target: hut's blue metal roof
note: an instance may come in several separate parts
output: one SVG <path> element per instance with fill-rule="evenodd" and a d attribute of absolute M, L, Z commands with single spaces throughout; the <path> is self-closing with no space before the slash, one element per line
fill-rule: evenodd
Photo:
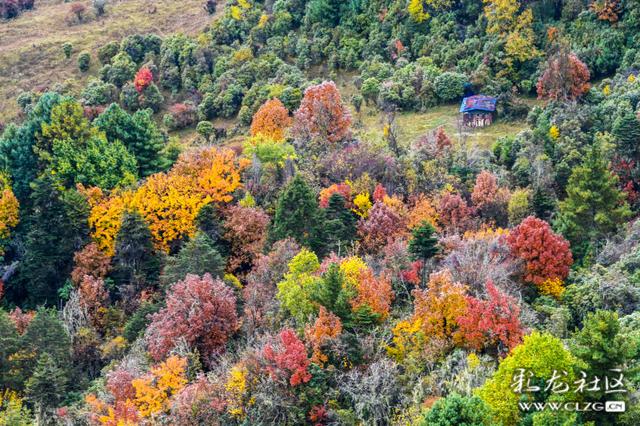
<path fill-rule="evenodd" d="M 468 112 L 476 110 L 481 111 L 495 112 L 497 99 L 495 97 L 491 97 L 482 95 L 476 95 L 472 96 L 463 98 L 460 108 L 460 112 Z"/>

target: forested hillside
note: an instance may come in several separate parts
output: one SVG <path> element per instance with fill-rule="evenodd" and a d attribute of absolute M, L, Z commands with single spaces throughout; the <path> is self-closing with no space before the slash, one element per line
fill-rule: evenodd
<path fill-rule="evenodd" d="M 270 0 L 190 1 L 94 0 L 87 2 L 0 0 L 0 305 L 0 426 L 9 425 L 625 425 L 640 425 L 640 163 L 640 5 L 637 1 L 397 0 Z"/>

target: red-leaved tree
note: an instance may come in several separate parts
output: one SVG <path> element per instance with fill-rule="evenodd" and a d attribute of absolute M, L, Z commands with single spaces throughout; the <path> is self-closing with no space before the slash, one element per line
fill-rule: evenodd
<path fill-rule="evenodd" d="M 98 327 L 100 322 L 100 315 L 101 309 L 107 305 L 109 299 L 109 295 L 105 288 L 103 278 L 95 278 L 89 275 L 85 275 L 78 288 L 81 304 L 86 310 L 94 326 Z"/>
<path fill-rule="evenodd" d="M 495 221 L 498 225 L 506 221 L 507 215 L 506 209 L 508 202 L 509 194 L 507 188 L 499 188 L 496 176 L 490 172 L 485 170 L 478 174 L 471 197 L 474 206 L 477 212 L 482 218 Z"/>
<path fill-rule="evenodd" d="M 110 257 L 102 251 L 101 251 L 96 243 L 90 243 L 74 254 L 74 268 L 71 273 L 71 280 L 78 287 L 86 275 L 95 278 L 104 278 L 110 272 Z"/>
<path fill-rule="evenodd" d="M 284 378 L 292 386 L 296 386 L 310 381 L 311 375 L 308 370 L 310 363 L 304 343 L 299 339 L 294 330 L 287 328 L 281 331 L 278 336 L 279 341 L 276 345 L 270 344 L 265 345 L 262 352 L 263 357 L 267 363 L 266 368 L 274 379 Z"/>
<path fill-rule="evenodd" d="M 18 306 L 14 310 L 9 313 L 9 317 L 14 324 L 18 333 L 22 335 L 26 330 L 28 326 L 35 316 L 36 312 L 34 311 L 22 311 Z"/>
<path fill-rule="evenodd" d="M 154 359 L 159 360 L 166 356 L 169 351 L 174 348 L 179 339 L 184 338 L 187 343 L 196 347 L 206 360 L 212 354 L 222 352 L 229 337 L 238 327 L 238 319 L 236 311 L 236 298 L 232 290 L 225 285 L 221 280 L 212 278 L 210 274 L 205 274 L 202 278 L 188 273 L 184 280 L 176 282 L 169 290 L 166 299 L 166 307 L 153 315 L 147 331 L 147 340 L 150 353 Z"/>
<path fill-rule="evenodd" d="M 446 192 L 439 197 L 438 204 L 436 209 L 438 213 L 438 221 L 442 227 L 449 231 L 456 232 L 460 232 L 466 230 L 470 223 L 472 210 L 467 203 L 460 195 L 449 192 Z"/>
<path fill-rule="evenodd" d="M 494 201 L 498 188 L 497 179 L 495 175 L 488 171 L 484 170 L 477 175 L 473 191 L 471 197 L 473 203 L 478 209 L 482 209 L 486 205 Z"/>
<path fill-rule="evenodd" d="M 230 242 L 231 248 L 231 253 L 228 265 L 229 270 L 233 272 L 246 271 L 252 266 L 254 261 L 262 251 L 267 235 L 267 231 L 269 223 L 269 217 L 261 208 L 244 207 L 236 205 L 227 209 L 226 218 L 224 225 L 225 229 L 225 239 Z"/>
<path fill-rule="evenodd" d="M 373 193 L 373 200 L 376 202 L 382 202 L 387 195 L 386 189 L 379 183 L 377 183 Z"/>
<path fill-rule="evenodd" d="M 556 278 L 563 280 L 568 276 L 573 260 L 569 242 L 560 235 L 554 233 L 549 224 L 543 220 L 529 216 L 510 232 L 506 239 L 513 254 L 525 262 L 525 269 L 524 280 L 538 286 L 548 280 Z"/>
<path fill-rule="evenodd" d="M 358 224 L 357 231 L 361 239 L 361 243 L 364 249 L 370 252 L 377 252 L 385 246 L 389 239 L 391 239 L 404 229 L 404 220 L 398 215 L 394 209 L 381 202 L 376 202 L 370 210 L 369 215 L 366 219 L 361 219 Z"/>
<path fill-rule="evenodd" d="M 135 76 L 134 80 L 134 84 L 135 88 L 138 93 L 142 93 L 152 82 L 154 77 L 152 71 L 146 66 L 139 69 Z"/>
<path fill-rule="evenodd" d="M 457 318 L 459 329 L 454 339 L 462 345 L 475 350 L 480 350 L 486 348 L 494 348 L 502 355 L 519 344 L 522 340 L 523 330 L 519 321 L 520 309 L 517 300 L 500 291 L 491 281 L 486 282 L 487 300 L 480 299 L 470 296 L 466 296 L 467 309 L 465 313 Z"/>
<path fill-rule="evenodd" d="M 334 143 L 345 139 L 350 134 L 351 116 L 347 107 L 343 105 L 339 91 L 334 82 L 326 81 L 318 85 L 311 86 L 305 90 L 304 96 L 298 109 L 295 113 L 293 126 L 292 130 L 295 138 L 304 141 L 308 141 L 312 139 L 317 139 Z"/>
<path fill-rule="evenodd" d="M 544 72 L 540 77 L 537 83 L 537 90 L 538 98 L 542 99 L 561 100 L 574 100 L 588 91 L 590 87 L 589 81 L 590 75 L 588 68 L 575 54 L 570 52 L 565 49 L 562 49 L 549 59 Z"/>

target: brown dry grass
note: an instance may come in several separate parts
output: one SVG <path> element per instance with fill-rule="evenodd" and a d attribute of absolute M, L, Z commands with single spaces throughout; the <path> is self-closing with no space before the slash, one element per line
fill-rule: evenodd
<path fill-rule="evenodd" d="M 25 13 L 13 20 L 0 22 L 0 121 L 8 121 L 16 117 L 19 110 L 14 98 L 23 91 L 49 87 L 56 83 L 64 83 L 74 90 L 83 86 L 89 76 L 96 75 L 100 66 L 96 54 L 99 47 L 112 40 L 118 41 L 128 35 L 136 33 L 155 33 L 162 36 L 178 32 L 196 34 L 214 19 L 203 10 L 203 0 L 112 0 L 108 2 L 105 16 L 95 19 L 90 1 L 83 1 L 90 16 L 87 22 L 76 25 L 68 25 L 65 18 L 69 13 L 71 3 L 65 3 L 61 0 L 36 0 L 36 9 Z M 89 73 L 81 73 L 77 67 L 77 56 L 82 50 L 92 53 L 92 65 Z M 73 44 L 73 53 L 70 59 L 66 59 L 62 51 L 62 46 L 66 41 Z M 151 7 L 155 7 L 155 13 L 150 13 Z M 218 11 L 222 10 L 223 5 L 219 4 Z"/>

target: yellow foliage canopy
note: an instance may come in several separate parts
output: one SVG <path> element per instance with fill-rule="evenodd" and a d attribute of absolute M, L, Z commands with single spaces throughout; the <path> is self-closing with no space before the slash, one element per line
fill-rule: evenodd
<path fill-rule="evenodd" d="M 186 385 L 187 381 L 185 374 L 187 359 L 176 356 L 171 356 L 164 362 L 153 368 L 150 374 L 133 380 L 132 383 L 136 393 L 134 403 L 142 417 L 148 417 L 165 409 L 168 403 L 169 397 L 179 391 Z"/>
<path fill-rule="evenodd" d="M 498 34 L 505 44 L 505 52 L 507 55 L 506 65 L 511 67 L 513 60 L 517 60 L 521 62 L 531 59 L 539 55 L 539 51 L 535 48 L 534 41 L 534 33 L 532 28 L 533 16 L 531 9 L 528 9 L 519 14 L 520 4 L 517 0 L 484 0 L 485 5 L 484 12 L 487 19 L 487 34 Z"/>
<path fill-rule="evenodd" d="M 353 201 L 354 207 L 353 211 L 360 217 L 366 219 L 372 206 L 372 203 L 369 195 L 366 191 L 357 195 L 356 196 Z"/>
<path fill-rule="evenodd" d="M 556 278 L 547 279 L 541 283 L 538 287 L 539 291 L 543 294 L 552 296 L 556 298 L 560 298 L 565 290 L 563 282 L 560 278 L 556 277 Z"/>
<path fill-rule="evenodd" d="M 438 351 L 451 345 L 456 338 L 457 318 L 465 313 L 467 308 L 466 297 L 466 287 L 460 283 L 454 282 L 451 273 L 447 270 L 431 274 L 427 289 L 414 290 L 414 313 L 411 318 L 401 321 L 394 327 L 392 345 L 387 348 L 388 354 L 400 362 L 416 362 L 424 357 L 429 352 Z"/>
<path fill-rule="evenodd" d="M 181 157 L 171 171 L 150 176 L 137 190 L 117 192 L 106 198 L 99 189 L 84 190 L 92 207 L 89 223 L 93 231 L 93 237 L 101 249 L 113 255 L 115 238 L 119 230 L 122 213 L 129 208 L 138 211 L 148 223 L 157 247 L 167 252 L 171 243 L 186 236 L 193 236 L 195 232 L 195 218 L 202 207 L 212 202 L 226 203 L 231 201 L 233 192 L 242 187 L 241 172 L 247 165 L 247 161 L 237 159 L 233 151 L 226 149 L 220 150 L 212 148 L 190 152 Z"/>
<path fill-rule="evenodd" d="M 7 239 L 10 235 L 10 230 L 19 224 L 19 203 L 17 199 L 8 184 L 5 178 L 0 181 L 0 256 L 5 252 L 1 244 L 1 240 Z"/>
<path fill-rule="evenodd" d="M 228 402 L 227 411 L 233 416 L 239 418 L 243 418 L 245 413 L 243 406 L 243 397 L 247 389 L 247 368 L 239 363 L 231 369 L 228 380 L 225 384 L 225 389 L 228 394 L 227 404 Z"/>

